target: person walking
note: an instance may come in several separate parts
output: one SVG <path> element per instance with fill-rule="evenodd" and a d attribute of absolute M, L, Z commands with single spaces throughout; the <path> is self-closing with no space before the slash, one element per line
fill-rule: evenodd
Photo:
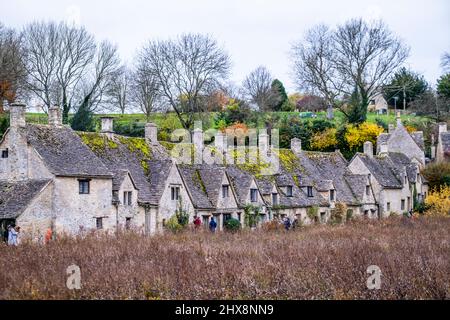
<path fill-rule="evenodd" d="M 201 221 L 199 217 L 197 215 L 194 219 L 193 224 L 194 222 L 195 229 L 199 229 L 201 225 Z"/>
<path fill-rule="evenodd" d="M 18 234 L 17 230 L 13 226 L 9 226 L 8 243 L 8 245 L 17 246 L 18 244 Z M 19 229 L 20 231 L 20 228 Z"/>
<path fill-rule="evenodd" d="M 49 227 L 46 232 L 44 240 L 44 244 L 48 244 L 52 239 L 53 232 L 51 228 Z"/>
<path fill-rule="evenodd" d="M 210 231 L 214 233 L 216 229 L 217 225 L 217 224 L 214 217 L 212 217 L 210 221 L 209 226 Z"/>
<path fill-rule="evenodd" d="M 284 226 L 286 231 L 288 231 L 290 229 L 291 225 L 290 219 L 287 217 L 285 217 Z"/>

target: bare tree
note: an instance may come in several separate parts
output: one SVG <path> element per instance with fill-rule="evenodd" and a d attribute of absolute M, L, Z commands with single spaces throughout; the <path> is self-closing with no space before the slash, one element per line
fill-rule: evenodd
<path fill-rule="evenodd" d="M 261 111 L 267 111 L 271 109 L 273 97 L 272 85 L 273 79 L 268 69 L 263 66 L 259 66 L 259 67 L 252 71 L 244 80 L 242 84 L 243 95 L 249 100 L 257 105 Z"/>
<path fill-rule="evenodd" d="M 131 71 L 125 66 L 123 66 L 118 69 L 117 74 L 112 77 L 111 84 L 109 88 L 107 93 L 109 97 L 109 101 L 112 110 L 119 110 L 123 114 L 131 106 L 130 101 L 131 80 L 132 78 Z"/>
<path fill-rule="evenodd" d="M 304 40 L 293 45 L 292 51 L 294 78 L 298 87 L 303 90 L 312 94 L 318 94 L 322 95 L 328 105 L 335 106 L 335 101 L 342 91 L 343 84 L 341 80 L 338 76 L 336 67 L 332 62 L 332 57 L 334 53 L 332 32 L 326 25 L 318 25 L 307 32 Z"/>
<path fill-rule="evenodd" d="M 300 87 L 308 87 L 320 93 L 330 105 L 335 98 L 344 94 L 350 96 L 357 91 L 359 97 L 358 112 L 351 112 L 352 121 L 361 121 L 365 119 L 369 102 L 389 77 L 407 59 L 410 49 L 404 45 L 401 40 L 395 37 L 383 22 L 379 21 L 368 24 L 361 19 L 352 19 L 332 32 L 325 25 L 314 28 L 307 33 L 304 44 L 300 43 L 293 47 L 295 78 Z"/>
<path fill-rule="evenodd" d="M 78 94 L 79 99 L 77 105 L 77 107 L 93 112 L 98 110 L 101 103 L 107 99 L 107 93 L 113 84 L 113 80 L 117 75 L 120 68 L 120 60 L 118 56 L 117 47 L 107 41 L 103 41 L 99 45 L 93 62 L 86 71 L 84 76 L 80 79 L 81 87 Z"/>
<path fill-rule="evenodd" d="M 146 66 L 145 70 L 153 75 L 158 81 L 160 96 L 173 108 L 185 129 L 192 128 L 196 114 L 203 111 L 202 104 L 198 102 L 201 95 L 215 87 L 228 76 L 230 61 L 228 54 L 218 46 L 217 42 L 209 36 L 198 34 L 184 34 L 174 40 L 156 41 L 149 42 L 143 49 L 140 55 Z"/>
<path fill-rule="evenodd" d="M 4 100 L 8 101 L 9 103 L 15 100 L 19 96 L 24 95 L 24 87 L 26 76 L 23 60 L 23 53 L 21 39 L 19 35 L 12 29 L 7 28 L 0 23 L 0 113 L 2 113 Z"/>
<path fill-rule="evenodd" d="M 160 89 L 158 79 L 152 71 L 147 70 L 147 66 L 145 61 L 142 57 L 137 59 L 135 70 L 133 73 L 132 78 L 130 90 L 130 97 L 131 103 L 139 108 L 146 116 L 147 121 L 149 121 L 152 112 L 156 111 L 160 96 Z"/>

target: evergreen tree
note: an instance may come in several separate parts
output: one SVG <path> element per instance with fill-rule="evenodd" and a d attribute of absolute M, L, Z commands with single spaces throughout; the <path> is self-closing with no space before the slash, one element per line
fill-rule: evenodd
<path fill-rule="evenodd" d="M 448 73 L 448 74 L 441 76 L 437 83 L 437 91 L 440 97 L 446 98 L 450 99 L 450 73 Z"/>
<path fill-rule="evenodd" d="M 78 131 L 94 131 L 95 127 L 93 116 L 94 115 L 92 111 L 90 111 L 86 104 L 82 104 L 78 110 L 75 114 L 72 120 L 71 125 L 72 129 Z"/>
<path fill-rule="evenodd" d="M 405 88 L 406 107 L 408 107 L 409 103 L 413 101 L 423 94 L 424 94 L 428 87 L 428 83 L 426 81 L 423 76 L 415 72 L 409 70 L 404 67 L 395 73 L 391 80 L 383 89 L 383 93 L 384 97 L 388 103 L 392 106 L 394 106 L 394 97 L 398 97 L 400 101 L 403 100 L 403 88 Z M 401 108 L 402 104 L 399 105 L 399 100 L 396 106 Z"/>
<path fill-rule="evenodd" d="M 277 79 L 273 80 L 273 81 L 271 85 L 272 95 L 273 96 L 272 109 L 274 111 L 282 111 L 284 105 L 285 107 L 289 103 L 288 96 L 284 87 L 284 86 L 280 80 Z M 288 111 L 290 110 L 285 110 Z"/>

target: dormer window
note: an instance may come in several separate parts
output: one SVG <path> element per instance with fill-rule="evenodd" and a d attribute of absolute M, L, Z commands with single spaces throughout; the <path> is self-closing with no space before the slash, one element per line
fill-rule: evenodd
<path fill-rule="evenodd" d="M 292 197 L 293 195 L 293 187 L 291 186 L 287 186 L 286 193 L 287 197 Z"/>
<path fill-rule="evenodd" d="M 272 205 L 278 205 L 278 194 L 276 193 L 272 193 Z"/>
<path fill-rule="evenodd" d="M 331 189 L 330 192 L 330 201 L 334 201 L 335 199 L 335 190 Z"/>
<path fill-rule="evenodd" d="M 405 174 L 404 179 L 404 183 L 407 184 L 407 177 Z"/>
<path fill-rule="evenodd" d="M 258 190 L 256 189 L 250 189 L 250 198 L 251 202 L 257 202 L 258 198 Z"/>
<path fill-rule="evenodd" d="M 368 185 L 366 185 L 366 195 L 369 196 L 370 194 L 370 186 Z"/>
<path fill-rule="evenodd" d="M 416 181 L 419 183 L 420 181 L 420 175 L 418 172 L 417 175 Z"/>
<path fill-rule="evenodd" d="M 229 196 L 229 185 L 222 185 L 222 198 L 228 198 Z"/>
<path fill-rule="evenodd" d="M 132 192 L 130 191 L 125 191 L 123 194 L 123 205 L 126 205 L 131 206 L 132 204 Z"/>
<path fill-rule="evenodd" d="M 6 150 L 2 150 L 1 157 L 2 158 L 8 158 L 9 154 L 8 156 L 8 149 L 4 149 Z"/>
<path fill-rule="evenodd" d="M 313 197 L 313 190 L 312 186 L 307 186 L 307 196 L 309 197 Z"/>

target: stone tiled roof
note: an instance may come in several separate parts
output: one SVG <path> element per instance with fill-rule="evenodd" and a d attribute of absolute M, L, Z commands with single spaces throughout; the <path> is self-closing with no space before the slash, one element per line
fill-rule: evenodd
<path fill-rule="evenodd" d="M 420 149 L 424 151 L 425 149 L 425 147 L 423 133 L 422 131 L 416 131 L 418 132 L 413 132 L 412 131 L 411 136 L 416 143 L 420 148 Z"/>
<path fill-rule="evenodd" d="M 364 154 L 357 154 L 368 169 L 374 177 L 383 187 L 388 188 L 402 188 L 402 180 L 398 176 L 396 171 L 394 162 L 387 156 L 378 156 L 370 157 Z"/>
<path fill-rule="evenodd" d="M 82 177 L 86 176 L 99 177 L 112 177 L 112 173 L 92 152 L 81 140 L 79 136 L 71 129 L 66 127 L 54 127 L 43 125 L 28 124 L 26 127 L 20 129 L 27 140 L 36 150 L 42 158 L 50 172 L 58 176 L 71 176 Z"/>
<path fill-rule="evenodd" d="M 173 162 L 169 160 L 150 160 L 148 162 L 150 174 L 149 172 L 150 189 L 149 192 L 150 196 L 149 199 L 151 204 L 158 204 L 162 195 L 171 169 L 173 165 Z"/>
<path fill-rule="evenodd" d="M 405 167 L 409 182 L 413 183 L 414 182 L 416 181 L 416 176 L 419 170 L 418 169 L 417 165 L 414 163 L 404 154 L 403 153 L 389 152 L 388 155 L 395 165 L 395 169 L 398 171 L 400 168 Z"/>
<path fill-rule="evenodd" d="M 231 182 L 236 193 L 237 200 L 240 207 L 245 206 L 245 201 L 249 192 L 251 184 L 253 180 L 253 176 L 235 166 L 228 166 L 226 169 L 227 174 Z M 270 185 L 268 193 L 270 193 L 272 189 Z M 259 185 L 258 183 L 258 188 L 260 188 Z"/>
<path fill-rule="evenodd" d="M 340 152 L 304 152 L 305 155 L 313 165 L 314 169 L 310 175 L 314 180 L 318 190 L 325 191 L 332 186 L 336 192 L 336 202 L 343 202 L 349 204 L 354 204 L 358 203 L 358 199 L 354 195 L 353 191 L 345 179 L 346 176 L 350 176 L 352 174 L 346 165 L 348 165 L 347 161 Z"/>
<path fill-rule="evenodd" d="M 122 182 L 124 170 L 129 172 L 138 190 L 138 202 L 156 205 L 159 203 L 156 199 L 157 194 L 151 194 L 156 186 L 152 186 L 151 179 L 157 179 L 155 185 L 159 185 L 158 170 L 151 166 L 159 166 L 151 160 L 164 160 L 162 156 L 158 155 L 159 159 L 155 159 L 153 151 L 154 146 L 150 147 L 143 138 L 134 138 L 115 135 L 109 137 L 105 135 L 97 133 L 90 133 L 78 132 L 82 140 L 104 164 L 108 169 L 114 173 L 114 179 L 117 184 Z M 168 157 L 166 161 L 171 161 Z"/>
<path fill-rule="evenodd" d="M 274 183 L 271 178 L 270 180 L 268 177 L 257 177 L 256 180 L 257 185 L 262 195 L 267 195 L 271 194 L 274 186 Z"/>
<path fill-rule="evenodd" d="M 358 203 L 362 203 L 367 184 L 367 175 L 351 174 L 349 175 L 344 175 L 344 179 L 350 189 L 351 190 L 354 197 Z"/>
<path fill-rule="evenodd" d="M 30 203 L 48 184 L 50 180 L 27 180 L 18 182 L 0 181 L 0 219 L 13 219 L 20 215 L 27 207 Z"/>
<path fill-rule="evenodd" d="M 198 166 L 181 164 L 177 166 L 183 180 L 187 188 L 191 198 L 193 204 L 195 208 L 199 209 L 213 209 L 214 207 L 209 198 L 200 172 L 201 171 Z"/>

